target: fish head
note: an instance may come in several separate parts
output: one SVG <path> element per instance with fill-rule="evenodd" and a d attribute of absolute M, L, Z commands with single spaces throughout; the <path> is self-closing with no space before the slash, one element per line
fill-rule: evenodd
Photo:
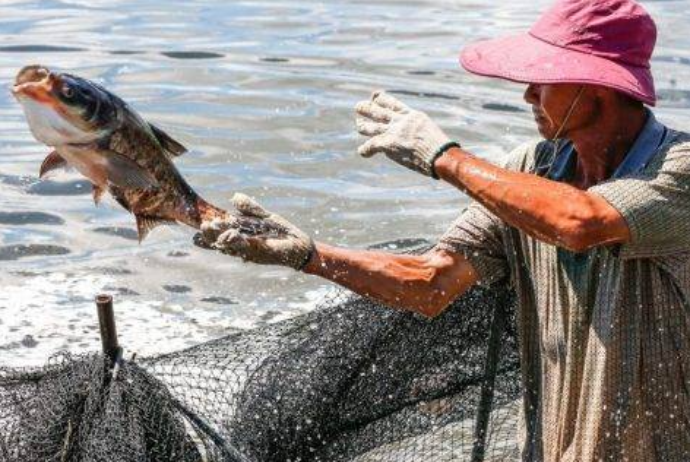
<path fill-rule="evenodd" d="M 42 65 L 29 65 L 20 70 L 16 77 L 12 92 L 22 106 L 32 133 L 36 139 L 50 146 L 91 143 L 107 135 L 117 128 L 120 119 L 119 115 L 123 104 L 119 99 L 100 86 L 86 79 L 64 73 L 52 72 Z"/>

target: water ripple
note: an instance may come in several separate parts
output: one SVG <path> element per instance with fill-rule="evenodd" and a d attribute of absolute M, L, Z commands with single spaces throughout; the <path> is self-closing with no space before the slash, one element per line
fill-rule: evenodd
<path fill-rule="evenodd" d="M 400 0 L 333 0 L 313 2 L 263 0 L 238 2 L 129 0 L 24 0 L 0 2 L 0 118 L 0 253 L 4 270 L 0 275 L 0 305 L 3 320 L 26 317 L 28 293 L 42 313 L 64 310 L 91 314 L 94 292 L 109 287 L 127 307 L 127 297 L 139 294 L 136 306 L 145 312 L 122 334 L 131 339 L 166 338 L 194 331 L 197 341 L 230 326 L 249 326 L 266 312 L 289 315 L 314 306 L 307 294 L 318 294 L 328 284 L 285 269 L 246 264 L 227 256 L 195 248 L 190 242 L 194 231 L 185 227 L 162 227 L 138 245 L 130 216 L 107 196 L 100 207 L 93 206 L 89 181 L 61 174 L 41 182 L 35 177 L 46 149 L 33 140 L 20 109 L 6 89 L 20 66 L 38 62 L 96 80 L 129 102 L 140 114 L 189 147 L 191 151 L 174 161 L 191 186 L 209 200 L 226 208 L 234 191 L 249 193 L 323 242 L 359 248 L 399 240 L 382 248 L 393 251 L 421 239 L 434 242 L 469 200 L 461 192 L 403 169 L 381 156 L 364 160 L 355 153 L 362 139 L 355 132 L 353 106 L 376 89 L 387 89 L 412 107 L 428 112 L 447 133 L 476 155 L 499 161 L 518 144 L 538 135 L 523 98 L 524 85 L 470 75 L 459 68 L 457 58 L 460 48 L 473 41 L 527 29 L 551 0 L 503 2 Z M 690 128 L 690 49 L 684 31 L 690 12 L 683 2 L 655 2 L 650 5 L 660 32 L 654 64 L 660 97 L 659 118 L 675 128 Z M 49 339 L 49 333 L 69 331 L 63 315 L 44 319 L 36 331 L 13 334 L 12 343 L 33 334 L 39 346 L 21 349 L 22 354 L 42 354 L 65 343 Z M 201 334 L 183 312 L 194 309 L 197 320 L 207 315 L 209 330 Z M 143 332 L 139 326 L 158 317 L 175 320 Z M 42 271 L 51 274 L 32 278 L 19 275 Z M 6 325 L 0 325 L 0 338 L 9 337 Z M 163 287 L 189 287 L 187 292 Z"/>

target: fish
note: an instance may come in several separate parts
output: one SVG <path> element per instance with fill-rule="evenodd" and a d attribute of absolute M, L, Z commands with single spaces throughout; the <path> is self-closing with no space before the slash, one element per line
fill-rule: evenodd
<path fill-rule="evenodd" d="M 106 191 L 125 209 L 134 215 L 140 243 L 157 226 L 168 223 L 181 223 L 199 229 L 204 222 L 233 219 L 246 234 L 254 235 L 262 232 L 260 221 L 234 215 L 208 202 L 198 195 L 185 180 L 174 165 L 173 160 L 187 152 L 186 147 L 157 126 L 146 121 L 123 100 L 95 82 L 67 73 L 54 72 L 41 65 L 27 65 L 17 73 L 12 92 L 22 107 L 31 132 L 37 140 L 52 148 L 39 169 L 39 177 L 43 178 L 52 171 L 72 167 L 91 182 L 94 203 L 98 205 Z"/>

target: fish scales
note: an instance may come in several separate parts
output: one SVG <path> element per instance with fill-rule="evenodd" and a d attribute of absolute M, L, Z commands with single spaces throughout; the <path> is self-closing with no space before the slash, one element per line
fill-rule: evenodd
<path fill-rule="evenodd" d="M 110 192 L 120 203 L 126 203 L 128 209 L 134 213 L 153 218 L 164 220 L 174 217 L 179 221 L 196 228 L 200 226 L 202 219 L 203 200 L 193 191 L 167 156 L 162 154 L 162 147 L 153 137 L 136 126 L 131 124 L 124 124 L 113 132 L 108 141 L 108 149 L 114 152 L 124 153 L 152 175 L 157 181 L 156 187 L 147 189 L 127 189 L 111 185 Z M 215 217 L 204 210 L 206 219 L 211 219 L 226 213 L 218 210 Z"/>

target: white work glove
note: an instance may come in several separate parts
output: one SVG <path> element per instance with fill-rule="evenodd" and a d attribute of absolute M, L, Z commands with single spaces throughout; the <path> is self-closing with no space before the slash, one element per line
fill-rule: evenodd
<path fill-rule="evenodd" d="M 301 271 L 312 257 L 315 248 L 313 240 L 304 232 L 280 216 L 267 211 L 251 198 L 243 194 L 236 193 L 231 200 L 238 214 L 222 220 L 218 219 L 201 224 L 201 232 L 194 236 L 194 243 L 203 248 L 214 249 L 226 254 L 240 257 L 244 260 L 259 264 L 283 265 Z"/>
<path fill-rule="evenodd" d="M 361 156 L 369 158 L 378 153 L 383 153 L 392 160 L 408 168 L 434 178 L 439 179 L 434 170 L 434 163 L 449 147 L 460 145 L 449 139 L 447 135 L 424 113 L 410 108 L 384 91 L 374 92 L 370 101 L 362 101 L 356 105 L 357 118 L 356 123 L 358 132 L 362 135 L 372 137 L 358 148 L 358 152 Z"/>

